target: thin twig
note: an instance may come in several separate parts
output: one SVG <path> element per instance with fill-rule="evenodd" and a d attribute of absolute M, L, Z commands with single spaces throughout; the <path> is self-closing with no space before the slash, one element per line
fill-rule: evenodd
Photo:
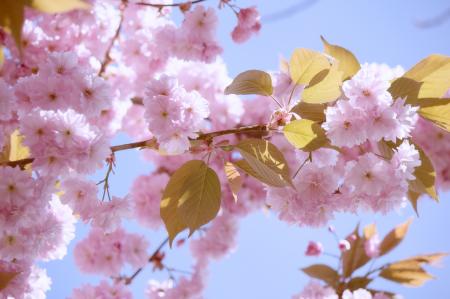
<path fill-rule="evenodd" d="M 123 22 L 124 22 L 124 12 L 127 6 L 128 2 L 128 0 L 122 0 L 120 7 L 120 19 L 119 24 L 112 39 L 111 40 L 105 53 L 104 58 L 99 71 L 98 75 L 103 77 L 105 73 L 108 66 L 112 61 L 112 59 L 110 55 L 112 49 L 116 41 L 119 37 Z"/>
<path fill-rule="evenodd" d="M 169 239 L 169 237 L 167 237 L 158 247 L 149 258 L 148 261 L 149 263 L 153 261 L 153 259 L 157 256 L 164 246 L 168 243 Z M 135 277 L 139 275 L 140 272 L 142 272 L 145 266 L 143 266 L 139 268 L 129 277 L 124 278 L 125 284 L 127 285 L 131 284 Z"/>

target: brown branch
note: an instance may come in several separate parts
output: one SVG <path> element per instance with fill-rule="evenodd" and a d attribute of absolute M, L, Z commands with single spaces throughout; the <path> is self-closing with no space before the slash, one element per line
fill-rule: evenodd
<path fill-rule="evenodd" d="M 164 246 L 168 243 L 169 239 L 169 237 L 167 237 L 158 247 L 149 258 L 148 261 L 149 263 L 152 262 L 159 253 Z M 140 272 L 142 272 L 145 266 L 143 266 L 139 268 L 130 276 L 121 279 L 124 279 L 126 285 L 127 285 L 131 284 L 135 277 L 139 275 Z"/>
<path fill-rule="evenodd" d="M 120 7 L 120 19 L 119 24 L 112 39 L 111 40 L 105 53 L 105 55 L 98 74 L 100 76 L 104 76 L 104 75 L 109 64 L 113 61 L 110 55 L 112 49 L 116 40 L 118 40 L 124 19 L 124 10 L 126 9 L 128 2 L 128 0 L 122 0 Z"/>
<path fill-rule="evenodd" d="M 143 2 L 140 2 L 132 3 L 137 5 L 148 6 L 158 8 L 160 9 L 166 7 L 179 7 L 183 6 L 187 4 L 195 4 L 207 1 L 208 0 L 197 0 L 193 1 L 187 1 L 178 3 L 166 4 L 155 4 Z"/>
<path fill-rule="evenodd" d="M 258 132 L 262 133 L 267 132 L 270 130 L 266 125 L 255 125 L 251 126 L 247 126 L 231 129 L 211 132 L 209 133 L 200 133 L 198 137 L 191 141 L 198 140 L 210 141 L 216 137 L 233 134 L 240 134 L 254 132 Z M 153 138 L 148 140 L 130 143 L 113 146 L 110 147 L 112 153 L 125 150 L 137 148 L 148 148 L 157 149 L 158 147 L 157 139 Z M 2 164 L 12 167 L 18 166 L 22 167 L 33 162 L 35 158 L 27 158 L 22 160 L 10 161 Z"/>

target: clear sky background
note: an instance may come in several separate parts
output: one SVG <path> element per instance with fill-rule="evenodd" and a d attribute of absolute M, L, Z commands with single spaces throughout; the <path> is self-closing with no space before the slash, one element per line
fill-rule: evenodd
<path fill-rule="evenodd" d="M 278 68 L 279 56 L 288 57 L 296 47 L 302 47 L 322 50 L 320 35 L 324 35 L 330 43 L 341 45 L 351 50 L 361 62 L 384 62 L 393 66 L 400 64 L 407 69 L 423 58 L 432 53 L 450 54 L 450 22 L 428 29 L 417 28 L 414 21 L 431 18 L 449 9 L 449 0 L 372 0 L 278 0 L 238 0 L 238 4 L 244 7 L 256 3 L 263 16 L 279 11 L 298 3 L 306 3 L 304 10 L 276 21 L 265 23 L 259 36 L 242 45 L 232 43 L 229 34 L 236 22 L 233 14 L 226 10 L 220 12 L 220 23 L 219 37 L 225 50 L 223 55 L 231 76 L 248 69 L 258 69 L 273 70 Z M 335 265 L 335 260 L 329 257 L 307 258 L 303 254 L 309 240 L 323 241 L 327 252 L 337 252 L 335 241 L 326 229 L 311 229 L 289 226 L 277 220 L 276 216 L 256 213 L 241 221 L 237 251 L 223 260 L 212 264 L 205 297 L 209 299 L 253 298 L 264 299 L 284 299 L 301 290 L 309 279 L 298 269 L 317 262 Z M 364 225 L 375 221 L 382 236 L 395 225 L 412 217 L 416 218 L 406 239 L 386 260 L 392 261 L 418 254 L 442 251 L 450 252 L 450 193 L 440 193 L 441 203 L 437 204 L 426 198 L 419 202 L 420 218 L 416 217 L 410 207 L 388 215 L 339 215 L 332 223 L 342 237 L 352 230 L 359 220 Z M 54 261 L 46 264 L 53 283 L 52 290 L 47 294 L 50 299 L 66 298 L 74 287 L 78 287 L 85 283 L 96 283 L 99 277 L 80 274 L 74 264 L 72 252 L 75 242 L 71 242 L 69 253 L 63 261 Z M 409 299 L 450 299 L 450 258 L 446 258 L 441 268 L 429 270 L 438 278 L 419 288 L 407 288 L 381 280 L 373 286 L 402 294 Z M 126 151 L 117 154 L 118 165 L 112 181 L 114 194 L 120 196 L 126 195 L 135 175 L 149 173 L 152 165 L 141 162 L 137 151 Z M 164 279 L 165 273 L 153 273 L 148 266 L 135 281 L 132 287 L 135 298 L 145 298 L 144 291 L 149 278 Z M 169 250 L 167 263 L 177 268 L 188 269 L 192 261 L 186 248 Z M 165 237 L 165 231 L 153 232 L 139 230 L 147 236 L 153 250 Z M 85 226 L 78 224 L 77 241 L 88 232 Z M 117 143 L 127 142 L 124 136 L 117 139 Z M 126 226 L 133 229 L 137 227 L 133 222 Z"/>

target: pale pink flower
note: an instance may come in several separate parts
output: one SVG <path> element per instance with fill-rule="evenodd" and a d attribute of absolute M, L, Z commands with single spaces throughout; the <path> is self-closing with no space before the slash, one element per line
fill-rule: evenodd
<path fill-rule="evenodd" d="M 13 91 L 11 87 L 1 78 L 0 79 L 0 108 L 1 106 L 0 113 L 0 120 L 4 120 L 4 121 L 8 120 L 12 118 L 12 114 L 16 104 L 16 99 Z"/>
<path fill-rule="evenodd" d="M 337 294 L 335 292 L 331 287 L 321 285 L 319 282 L 315 281 L 310 281 L 305 287 L 301 293 L 292 297 L 292 299 L 339 299 Z"/>
<path fill-rule="evenodd" d="M 342 296 L 342 299 L 372 299 L 372 296 L 370 292 L 364 289 L 358 289 L 352 292 L 348 290 L 345 290 Z"/>
<path fill-rule="evenodd" d="M 366 113 L 363 109 L 352 106 L 350 102 L 346 100 L 338 100 L 335 106 L 330 106 L 325 110 L 326 120 L 322 125 L 326 132 L 328 137 L 335 146 L 345 146 L 350 147 L 361 144 L 368 138 L 367 128 L 367 118 Z"/>
<path fill-rule="evenodd" d="M 238 24 L 233 30 L 231 34 L 233 40 L 237 43 L 242 43 L 249 39 L 252 35 L 257 33 L 261 30 L 260 16 L 255 6 L 246 8 L 240 9 L 238 13 Z"/>
<path fill-rule="evenodd" d="M 381 242 L 377 233 L 375 235 L 365 241 L 364 246 L 365 251 L 366 255 L 372 258 L 378 257 L 380 253 L 380 246 Z"/>

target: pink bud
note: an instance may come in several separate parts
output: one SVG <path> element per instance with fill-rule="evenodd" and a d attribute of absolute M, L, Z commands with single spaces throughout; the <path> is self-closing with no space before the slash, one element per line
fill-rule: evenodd
<path fill-rule="evenodd" d="M 351 248 L 350 243 L 349 241 L 345 240 L 340 240 L 338 246 L 340 251 L 343 252 L 347 251 Z"/>
<path fill-rule="evenodd" d="M 322 244 L 318 242 L 310 241 L 308 244 L 305 254 L 307 256 L 318 256 L 322 254 L 323 252 L 323 248 Z"/>
<path fill-rule="evenodd" d="M 352 234 L 349 238 L 349 240 L 353 242 L 354 241 L 358 238 L 357 237 L 355 234 Z"/>

